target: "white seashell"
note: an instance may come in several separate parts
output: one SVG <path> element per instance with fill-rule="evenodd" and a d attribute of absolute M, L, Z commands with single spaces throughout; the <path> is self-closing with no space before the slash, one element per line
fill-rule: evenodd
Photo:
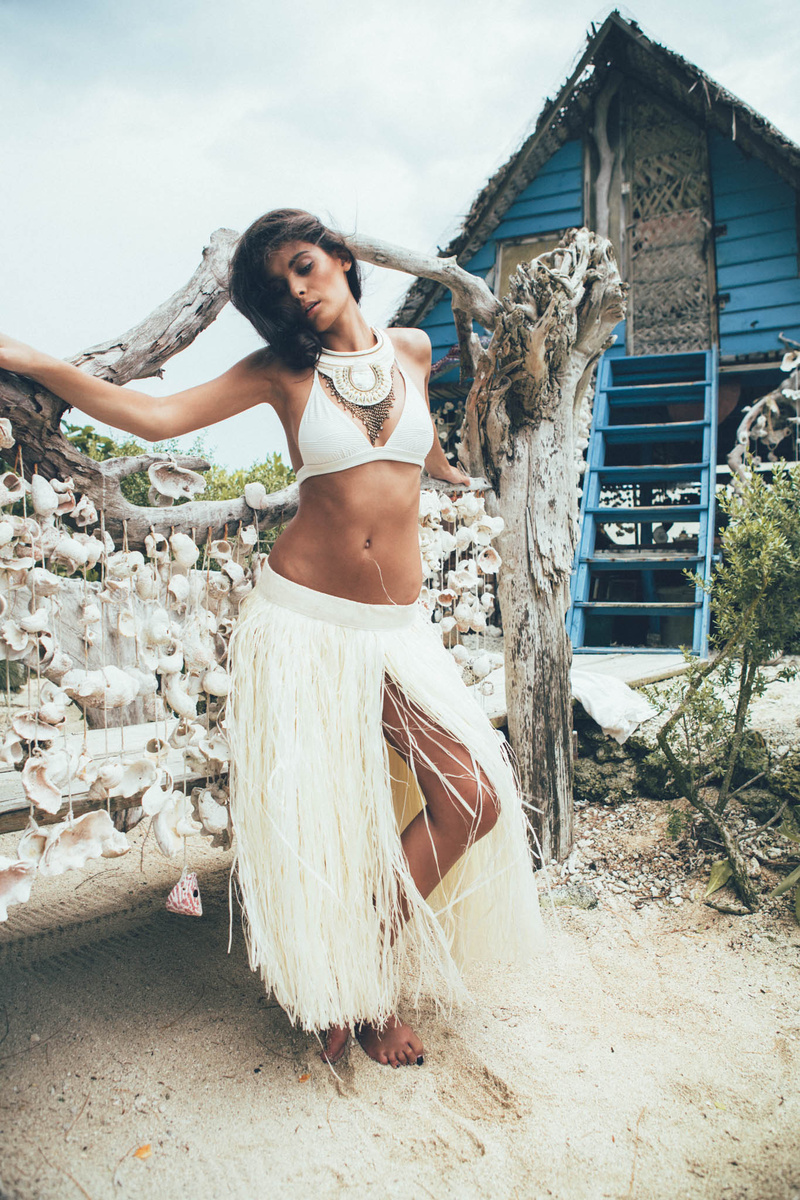
<path fill-rule="evenodd" d="M 152 827 L 159 849 L 168 857 L 172 857 L 181 850 L 183 837 L 202 833 L 202 824 L 193 818 L 191 800 L 179 790 L 174 790 L 169 800 L 153 819 Z"/>
<path fill-rule="evenodd" d="M 477 563 L 481 570 L 485 574 L 495 574 L 498 570 L 502 562 L 500 555 L 492 546 L 483 549 L 477 559 Z"/>
<path fill-rule="evenodd" d="M 59 496 L 55 490 L 45 478 L 38 473 L 33 475 L 30 481 L 31 487 L 31 499 L 34 510 L 40 516 L 52 516 L 59 508 Z"/>
<path fill-rule="evenodd" d="M 29 633 L 39 633 L 49 629 L 51 621 L 51 615 L 49 607 L 46 603 L 39 606 L 35 611 L 31 612 L 26 615 L 19 618 L 18 625 L 25 631 Z"/>
<path fill-rule="evenodd" d="M 11 422 L 8 418 L 0 418 L 0 448 L 5 449 L 11 448 L 15 443 Z"/>
<path fill-rule="evenodd" d="M 50 748 L 43 751 L 40 756 L 46 764 L 46 772 L 48 780 L 55 786 L 64 791 L 68 790 L 70 782 L 74 775 L 78 766 L 78 756 L 63 748 Z"/>
<path fill-rule="evenodd" d="M 213 644 L 209 635 L 193 624 L 185 632 L 183 638 L 183 649 L 185 664 L 189 670 L 202 671 L 216 665 L 217 660 Z"/>
<path fill-rule="evenodd" d="M 156 668 L 157 671 L 165 675 L 182 672 L 184 661 L 183 651 L 180 643 L 176 641 L 169 644 L 169 646 L 159 655 Z"/>
<path fill-rule="evenodd" d="M 32 591 L 39 596 L 52 596 L 61 588 L 61 578 L 42 566 L 34 566 L 29 573 L 28 582 Z"/>
<path fill-rule="evenodd" d="M 167 593 L 179 604 L 185 604 L 188 599 L 190 591 L 190 584 L 189 580 L 185 575 L 179 574 L 174 574 L 167 585 Z"/>
<path fill-rule="evenodd" d="M 489 696 L 495 693 L 495 685 L 491 680 L 486 679 L 479 684 L 479 690 L 482 695 Z"/>
<path fill-rule="evenodd" d="M 440 504 L 437 494 L 433 491 L 425 490 L 420 492 L 419 519 L 420 523 L 426 524 L 436 527 L 440 524 L 441 518 Z"/>
<path fill-rule="evenodd" d="M 484 502 L 471 492 L 467 492 L 459 496 L 455 503 L 455 509 L 461 521 L 467 523 L 472 523 L 479 515 L 485 511 Z"/>
<path fill-rule="evenodd" d="M 156 599 L 160 592 L 160 579 L 153 564 L 147 564 L 141 570 L 137 571 L 134 582 L 134 586 L 138 597 L 143 600 L 149 600 Z M 174 578 L 184 578 L 179 575 Z"/>
<path fill-rule="evenodd" d="M 233 551 L 233 547 L 230 541 L 226 539 L 218 539 L 209 543 L 208 548 L 209 557 L 220 563 L 225 563 L 231 558 Z"/>
<path fill-rule="evenodd" d="M 144 666 L 129 666 L 125 668 L 128 674 L 136 681 L 138 687 L 137 696 L 143 696 L 157 695 L 158 681 L 154 673 L 155 669 L 155 664 L 152 668 L 144 669 Z M 140 652 L 139 658 L 142 662 L 142 656 Z"/>
<path fill-rule="evenodd" d="M 168 737 L 168 741 L 171 746 L 175 748 L 181 748 L 198 741 L 205 735 L 205 730 L 203 726 L 198 723 L 189 721 L 185 719 L 181 719 L 176 724 Z"/>
<path fill-rule="evenodd" d="M 168 507 L 174 504 L 174 500 L 172 496 L 162 494 L 156 487 L 151 485 L 148 489 L 147 494 L 148 504 L 154 507 Z"/>
<path fill-rule="evenodd" d="M 473 540 L 474 544 L 479 547 L 483 547 L 489 545 L 493 539 L 493 535 L 490 528 L 485 524 L 481 523 L 471 527 Z"/>
<path fill-rule="evenodd" d="M 171 461 L 152 463 L 148 469 L 148 476 L 151 484 L 158 494 L 175 499 L 186 497 L 191 498 L 196 494 L 205 490 L 206 483 L 204 478 L 201 474 L 179 466 Z"/>
<path fill-rule="evenodd" d="M 259 532 L 256 524 L 251 524 L 240 529 L 238 536 L 240 543 L 247 547 L 252 547 L 258 542 Z"/>
<path fill-rule="evenodd" d="M 107 759 L 97 764 L 97 771 L 88 793 L 90 799 L 107 799 L 111 794 L 115 794 L 124 773 L 124 765 L 119 759 Z"/>
<path fill-rule="evenodd" d="M 160 773 L 159 768 L 152 758 L 143 756 L 132 760 L 124 761 L 122 775 L 113 793 L 128 798 L 147 788 L 157 781 Z"/>
<path fill-rule="evenodd" d="M 71 571 L 76 571 L 78 567 L 87 564 L 88 556 L 88 549 L 76 539 L 62 532 L 51 554 L 51 558 L 57 561 L 62 562 L 69 567 Z"/>
<path fill-rule="evenodd" d="M 245 484 L 244 489 L 244 495 L 245 501 L 250 508 L 256 511 L 266 509 L 268 503 L 267 498 L 267 492 L 264 484 L 258 480 Z"/>
<path fill-rule="evenodd" d="M 451 614 L 443 617 L 440 623 L 440 629 L 443 635 L 449 634 L 456 626 L 456 620 Z"/>
<path fill-rule="evenodd" d="M 244 581 L 245 577 L 245 572 L 243 567 L 238 563 L 232 560 L 228 560 L 223 565 L 222 570 L 231 580 L 232 584 L 236 585 Z"/>
<path fill-rule="evenodd" d="M 470 628 L 476 632 L 481 632 L 486 629 L 487 621 L 485 612 L 481 609 L 477 609 L 473 611 L 470 623 Z"/>
<path fill-rule="evenodd" d="M 460 666 L 467 663 L 469 656 L 469 652 L 463 645 L 458 644 L 451 649 L 452 656 Z"/>
<path fill-rule="evenodd" d="M 119 550 L 108 556 L 106 563 L 107 575 L 112 579 L 126 579 L 134 575 L 144 564 L 144 558 L 140 551 L 129 551 Z"/>
<path fill-rule="evenodd" d="M 454 503 L 452 497 L 446 494 L 442 494 L 439 498 L 440 514 L 442 519 L 450 523 L 455 523 L 458 518 L 458 513 Z"/>
<path fill-rule="evenodd" d="M 41 717 L 41 711 L 26 710 L 17 714 L 11 721 L 11 727 L 18 738 L 24 741 L 47 744 L 53 741 L 58 730 L 58 726 L 66 719 L 62 708 L 60 712 L 61 722 L 51 722 Z"/>
<path fill-rule="evenodd" d="M 462 563 L 457 571 L 449 571 L 447 577 L 447 586 L 455 589 L 461 592 L 472 589 L 478 585 L 479 577 L 475 561 L 471 558 Z"/>
<path fill-rule="evenodd" d="M 13 471 L 9 471 L 0 476 L 0 506 L 11 505 L 22 498 L 25 492 L 29 490 L 30 485 L 26 485 L 24 481 Z"/>
<path fill-rule="evenodd" d="M 48 674 L 51 679 L 55 679 L 60 683 L 64 674 L 71 670 L 74 665 L 74 660 L 69 654 L 62 650 L 56 650 L 53 657 L 48 666 Z"/>
<path fill-rule="evenodd" d="M 202 677 L 202 690 L 214 696 L 225 696 L 229 693 L 230 679 L 228 672 L 222 666 L 215 666 L 206 670 Z"/>
<path fill-rule="evenodd" d="M 26 755 L 21 741 L 17 735 L 11 730 L 6 730 L 0 748 L 0 763 L 9 766 L 14 766 L 22 761 Z"/>
<path fill-rule="evenodd" d="M 83 494 L 75 506 L 71 514 L 72 519 L 79 525 L 85 526 L 96 523 L 98 519 L 96 506 L 87 494 Z"/>
<path fill-rule="evenodd" d="M 492 593 L 485 592 L 481 595 L 480 600 L 481 606 L 487 614 L 493 612 L 495 605 L 495 599 Z"/>
<path fill-rule="evenodd" d="M 102 614 L 100 606 L 92 602 L 82 604 L 81 612 L 83 622 L 87 624 L 100 622 Z"/>
<path fill-rule="evenodd" d="M 28 758 L 21 772 L 21 781 L 25 795 L 29 802 L 49 813 L 54 814 L 58 812 L 62 804 L 62 791 L 48 775 L 48 764 L 42 755 L 35 755 Z"/>
<path fill-rule="evenodd" d="M 152 531 L 145 536 L 145 547 L 147 556 L 158 561 L 168 561 L 170 556 L 169 543 L 165 535 Z"/>
<path fill-rule="evenodd" d="M 462 552 L 467 549 L 472 542 L 473 538 L 473 531 L 470 526 L 462 525 L 457 528 L 455 536 L 456 540 L 456 548 Z"/>
<path fill-rule="evenodd" d="M 9 520 L 0 520 L 0 548 L 9 544 L 15 535 L 14 526 Z"/>
<path fill-rule="evenodd" d="M 157 608 L 151 613 L 143 624 L 142 631 L 142 638 L 145 643 L 154 646 L 166 645 L 174 640 L 171 620 L 167 610 Z"/>
<path fill-rule="evenodd" d="M 199 549 L 190 536 L 179 531 L 171 535 L 169 541 L 173 556 L 173 568 L 182 573 L 193 567 L 199 555 Z"/>
<path fill-rule="evenodd" d="M 210 599 L 218 599 L 226 595 L 231 590 L 231 579 L 221 571 L 212 570 L 205 573 L 205 578 L 207 593 Z"/>
<path fill-rule="evenodd" d="M 177 673 L 167 675 L 162 677 L 162 693 L 168 704 L 177 715 L 186 718 L 196 717 L 197 711 L 197 697 L 190 695 L 183 681 L 185 677 Z"/>
<path fill-rule="evenodd" d="M 143 794 L 140 802 L 145 814 L 149 816 L 153 816 L 162 811 L 169 801 L 171 796 L 171 785 L 168 787 L 163 787 L 158 781 L 146 789 Z"/>
<path fill-rule="evenodd" d="M 165 740 L 157 736 L 147 740 L 145 747 L 145 753 L 157 761 L 167 757 L 170 751 L 169 743 Z"/>
<path fill-rule="evenodd" d="M 471 662 L 471 670 L 478 680 L 485 678 L 493 669 L 492 663 L 488 655 L 484 654 L 480 654 Z"/>
<path fill-rule="evenodd" d="M 204 789 L 198 793 L 197 802 L 198 814 L 203 825 L 208 832 L 215 833 L 224 832 L 229 826 L 229 810 L 227 806 L 218 802 L 217 798 L 211 790 Z"/>
<path fill-rule="evenodd" d="M 443 529 L 439 531 L 439 537 L 440 549 L 443 557 L 448 557 L 455 551 L 457 543 L 455 535 L 449 531 Z"/>
<path fill-rule="evenodd" d="M 33 864 L 38 864 L 46 846 L 50 832 L 54 828 L 59 828 L 58 826 L 41 829 L 36 822 L 32 815 L 30 815 L 24 833 L 17 846 L 17 859 Z"/>
<path fill-rule="evenodd" d="M 4 644 L 2 657 L 9 659 L 17 658 L 26 652 L 31 640 L 30 635 L 24 631 L 16 620 L 9 618 L 0 627 L 0 637 Z"/>
<path fill-rule="evenodd" d="M 124 833 L 115 829 L 111 816 L 103 809 L 86 813 L 72 822 L 64 822 L 56 835 L 50 834 L 39 865 L 39 871 L 44 876 L 52 876 L 61 874 L 68 870 L 81 868 L 90 858 L 105 857 L 117 857 L 129 851 L 130 846 Z"/>
<path fill-rule="evenodd" d="M 82 702 L 89 707 L 121 707 L 130 703 L 138 693 L 139 686 L 138 681 L 125 671 L 113 665 L 109 664 L 98 670 L 87 671 L 75 668 L 67 672 L 61 680 L 61 685 L 71 698 Z"/>
<path fill-rule="evenodd" d="M 136 633 L 136 622 L 134 614 L 130 609 L 121 609 L 118 615 L 117 622 L 117 631 L 121 636 L 128 637 L 134 637 Z"/>
<path fill-rule="evenodd" d="M 6 921 L 8 917 L 8 908 L 13 905 L 24 903 L 28 901 L 37 870 L 36 863 L 19 859 L 15 860 L 4 856 L 0 856 L 0 922 Z"/>

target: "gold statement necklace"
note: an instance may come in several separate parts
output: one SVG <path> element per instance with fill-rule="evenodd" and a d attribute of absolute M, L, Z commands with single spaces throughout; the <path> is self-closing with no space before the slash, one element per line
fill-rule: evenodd
<path fill-rule="evenodd" d="M 372 329 L 376 339 L 376 345 L 365 350 L 353 352 L 339 352 L 323 350 L 317 363 L 317 369 L 329 382 L 339 402 L 355 417 L 365 425 L 370 441 L 373 447 L 393 406 L 394 401 L 392 369 L 395 357 L 392 342 L 382 330 Z"/>

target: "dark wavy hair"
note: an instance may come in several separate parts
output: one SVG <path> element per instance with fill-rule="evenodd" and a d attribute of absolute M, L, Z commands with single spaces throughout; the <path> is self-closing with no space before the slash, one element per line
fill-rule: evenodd
<path fill-rule="evenodd" d="M 353 264 L 347 273 L 348 284 L 356 302 L 360 301 L 362 290 L 359 265 L 340 233 L 330 229 L 311 213 L 295 209 L 279 209 L 268 212 L 252 223 L 239 239 L 230 264 L 228 283 L 230 299 L 235 308 L 246 317 L 278 358 L 294 369 L 307 369 L 315 365 L 323 348 L 320 337 L 298 312 L 296 302 L 268 276 L 266 265 L 269 255 L 281 246 L 292 241 L 304 241 L 318 246 L 332 256 L 350 259 Z"/>

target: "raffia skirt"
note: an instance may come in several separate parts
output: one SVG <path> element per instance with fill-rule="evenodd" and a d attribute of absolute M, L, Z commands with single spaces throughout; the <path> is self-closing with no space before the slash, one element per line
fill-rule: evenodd
<path fill-rule="evenodd" d="M 364 604 L 313 590 L 282 577 L 265 564 L 253 590 L 244 598 L 230 642 L 227 727 L 230 744 L 230 800 L 236 850 L 236 867 L 249 961 L 294 1023 L 312 1031 L 364 1021 L 382 1022 L 396 1011 L 401 990 L 416 1003 L 424 995 L 446 1010 L 466 995 L 461 972 L 469 960 L 526 961 L 544 946 L 544 937 L 530 847 L 530 827 L 518 788 L 510 749 L 463 682 L 457 665 L 420 605 Z M 414 772 L 422 765 L 434 769 L 456 804 L 465 804 L 452 771 L 441 771 L 442 754 L 433 759 L 407 725 L 410 750 L 408 765 L 387 743 L 382 724 L 385 680 L 390 680 L 414 712 L 414 728 L 453 738 L 467 748 L 476 779 L 487 778 L 499 803 L 499 819 L 487 835 L 474 842 L 427 900 L 416 889 L 401 846 L 400 833 L 425 805 Z"/>

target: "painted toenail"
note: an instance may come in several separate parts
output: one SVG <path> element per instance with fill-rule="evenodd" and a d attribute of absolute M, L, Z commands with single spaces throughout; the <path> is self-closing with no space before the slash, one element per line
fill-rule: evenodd
<path fill-rule="evenodd" d="M 417 1065 L 423 1065 L 424 1063 L 424 1057 L 421 1055 L 417 1057 L 416 1062 Z"/>

